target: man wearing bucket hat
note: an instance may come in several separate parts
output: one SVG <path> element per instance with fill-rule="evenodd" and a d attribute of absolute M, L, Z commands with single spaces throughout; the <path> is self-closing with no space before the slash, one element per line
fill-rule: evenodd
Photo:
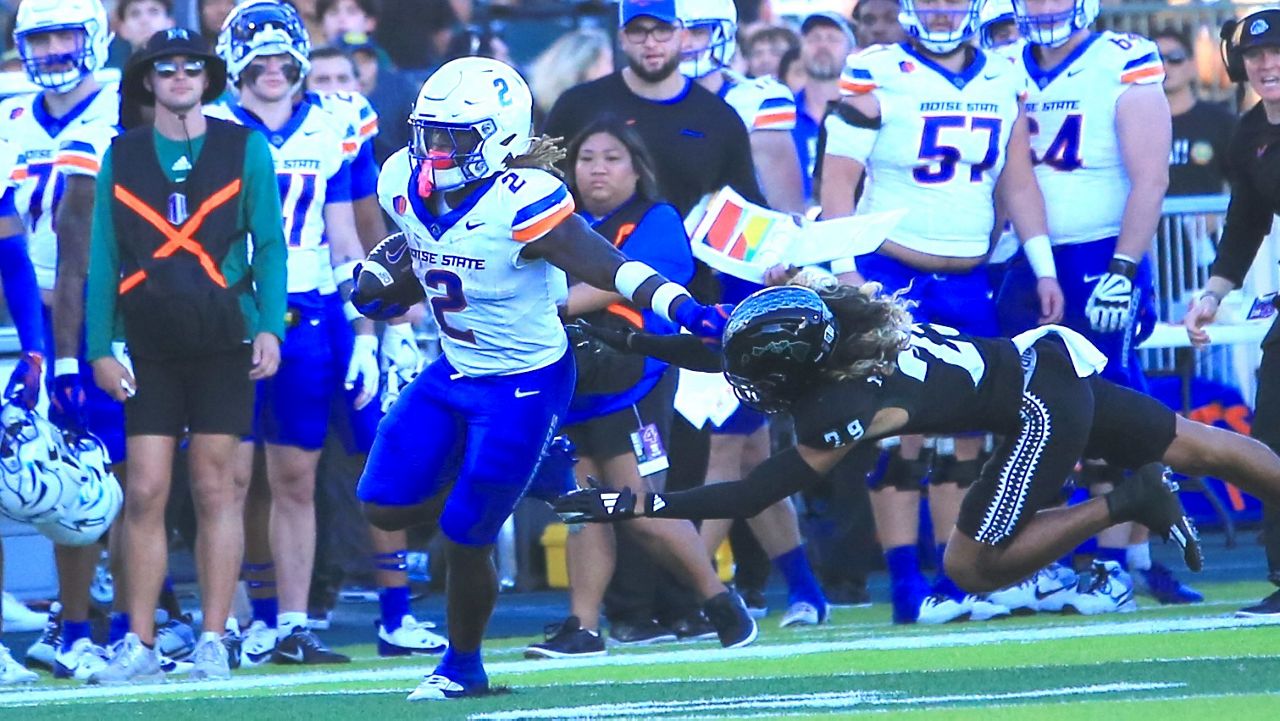
<path fill-rule="evenodd" d="M 1189 307 L 1184 322 L 1193 345 L 1200 348 L 1209 343 L 1214 332 L 1206 327 L 1215 321 L 1223 296 L 1241 285 L 1263 241 L 1273 227 L 1273 213 L 1280 211 L 1280 176 L 1277 172 L 1280 162 L 1280 68 L 1280 8 L 1258 10 L 1238 20 L 1230 20 L 1221 28 L 1222 52 L 1230 80 L 1246 84 L 1261 100 L 1242 117 L 1229 141 L 1226 165 L 1231 191 L 1227 220 L 1206 287 Z M 1262 344 L 1263 355 L 1257 375 L 1256 409 L 1251 434 L 1274 449 L 1280 448 L 1280 350 L 1276 343 L 1280 336 L 1280 325 L 1274 323 Z M 1280 587 L 1280 508 L 1264 504 L 1264 534 L 1269 580 Z M 1236 615 L 1248 617 L 1280 617 L 1280 590 L 1258 603 L 1239 610 Z"/>
<path fill-rule="evenodd" d="M 131 629 L 105 669 L 90 676 L 89 683 L 122 684 L 164 679 L 155 645 L 154 611 L 166 568 L 164 508 L 170 485 L 173 456 L 180 437 L 190 433 L 190 474 L 199 531 L 196 546 L 203 609 L 203 631 L 193 654 L 192 679 L 229 679 L 229 660 L 222 638 L 242 556 L 245 491 L 234 483 L 231 461 L 240 438 L 251 430 L 254 381 L 276 373 L 285 316 L 285 248 L 279 196 L 270 149 L 262 134 L 202 115 L 201 106 L 221 94 L 226 82 L 225 66 L 197 33 L 176 28 L 156 33 L 130 63 L 123 80 L 124 101 L 155 106 L 154 126 L 137 127 L 116 138 L 101 164 L 92 229 L 86 315 L 88 355 L 97 385 L 125 405 L 129 487 L 124 511 L 126 584 Z M 110 351 L 121 321 L 134 368 L 128 369 Z"/>

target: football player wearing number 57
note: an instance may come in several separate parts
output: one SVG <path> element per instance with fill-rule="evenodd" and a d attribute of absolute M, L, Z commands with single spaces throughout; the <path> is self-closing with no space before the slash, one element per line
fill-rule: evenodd
<path fill-rule="evenodd" d="M 389 531 L 426 523 L 447 537 L 449 649 L 433 673 L 409 696 L 410 700 L 451 698 L 481 694 L 489 690 L 479 648 L 496 599 L 497 581 L 490 551 L 501 526 L 519 501 L 568 406 L 576 373 L 556 304 L 566 294 L 565 273 L 601 289 L 618 292 L 633 303 L 718 343 L 728 309 L 696 303 L 682 286 L 669 281 L 642 262 L 628 260 L 578 216 L 566 185 L 545 169 L 564 155 L 548 138 L 532 139 L 532 99 L 525 81 L 513 68 L 493 59 L 467 57 L 446 63 L 423 84 L 410 117 L 411 143 L 385 161 L 378 182 L 379 202 L 403 232 L 407 247 L 373 257 L 407 273 L 397 276 L 373 259 L 357 274 L 356 307 L 376 320 L 390 319 L 408 309 L 389 300 L 405 296 L 403 283 L 427 300 L 440 329 L 443 354 L 404 389 L 381 424 L 357 491 L 372 524 Z M 738 614 L 748 632 L 733 645 L 750 643 L 755 630 L 740 601 L 722 591 L 729 614 Z M 457 474 L 443 472 L 450 458 L 461 458 Z"/>

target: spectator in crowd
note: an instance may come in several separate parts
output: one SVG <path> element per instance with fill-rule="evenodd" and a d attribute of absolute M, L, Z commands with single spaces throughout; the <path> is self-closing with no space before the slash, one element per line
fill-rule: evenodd
<path fill-rule="evenodd" d="M 316 38 L 325 37 L 321 22 L 321 13 L 319 7 L 319 0 L 281 0 L 293 6 L 301 19 L 309 35 Z M 237 0 L 238 5 L 247 0 Z"/>
<path fill-rule="evenodd" d="M 196 553 L 202 587 L 203 632 L 194 652 L 193 679 L 229 679 L 229 657 L 222 641 L 243 548 L 244 488 L 235 484 L 232 461 L 239 438 L 250 431 L 254 380 L 273 376 L 279 363 L 285 304 L 285 240 L 279 220 L 281 209 L 270 149 L 262 135 L 204 117 L 199 108 L 222 93 L 226 69 L 197 34 L 180 29 L 157 32 L 132 62 L 125 79 L 125 94 L 155 104 L 155 127 L 141 126 L 117 138 L 101 163 L 94 216 L 86 318 L 88 353 L 98 387 L 126 405 L 129 483 L 123 523 L 131 629 L 107 666 L 90 676 L 89 683 L 120 684 L 164 679 L 156 649 L 153 615 L 167 564 L 164 512 L 178 440 L 190 432 L 191 481 L 199 523 Z M 111 346 L 122 320 L 134 371 L 115 359 Z M 184 234 L 195 208 L 204 213 Z"/>
<path fill-rule="evenodd" d="M 1152 38 L 1158 46 L 1165 70 L 1164 90 L 1172 116 L 1173 137 L 1169 173 L 1169 196 L 1202 195 L 1220 194 L 1224 191 L 1228 142 L 1235 124 L 1235 117 L 1222 106 L 1201 100 L 1196 89 L 1196 65 L 1193 47 L 1188 36 L 1180 30 L 1169 28 L 1155 33 Z"/>
<path fill-rule="evenodd" d="M 380 8 L 376 0 L 314 0 L 315 9 L 322 31 L 321 37 L 325 38 L 327 42 L 334 43 L 341 37 L 349 33 L 361 33 L 371 37 L 377 28 Z"/>
<path fill-rule="evenodd" d="M 222 25 L 236 4 L 236 0 L 198 0 L 201 35 L 213 46 L 216 42 Z"/>
<path fill-rule="evenodd" d="M 509 65 L 514 65 L 507 43 L 492 25 L 469 25 L 457 29 L 452 35 L 444 51 L 444 62 L 463 57 L 485 57 L 495 59 Z"/>
<path fill-rule="evenodd" d="M 779 62 L 778 73 L 778 79 L 791 90 L 794 96 L 802 90 L 807 81 L 807 74 L 804 66 L 800 59 L 800 48 L 798 46 L 786 51 Z"/>
<path fill-rule="evenodd" d="M 858 0 L 852 11 L 853 26 L 856 36 L 857 46 L 863 48 L 878 44 L 893 44 L 906 40 L 906 35 L 899 20 L 900 4 L 897 0 Z"/>
<path fill-rule="evenodd" d="M 766 25 L 748 34 L 742 44 L 742 52 L 747 62 L 746 75 L 754 78 L 770 76 L 783 81 L 783 75 L 780 69 L 781 60 L 788 52 L 799 47 L 799 37 L 792 29 L 779 25 Z"/>
<path fill-rule="evenodd" d="M 541 128 L 548 113 L 564 91 L 571 87 L 597 80 L 614 72 L 614 57 L 612 40 L 605 32 L 597 28 L 581 28 L 565 34 L 558 38 L 532 62 L 528 75 L 535 104 L 535 128 Z"/>
<path fill-rule="evenodd" d="M 840 96 L 839 79 L 846 58 L 855 48 L 854 36 L 847 20 L 835 12 L 820 12 L 806 17 L 801 26 L 800 61 L 804 68 L 806 78 L 803 88 L 795 93 L 797 116 L 793 133 L 804 174 L 806 199 L 811 202 L 815 201 L 814 179 L 818 156 L 819 135 L 822 121 L 830 104 L 838 101 Z"/>
<path fill-rule="evenodd" d="M 693 259 L 678 211 L 660 199 L 653 163 L 637 132 L 615 116 L 605 115 L 588 126 L 569 146 L 567 180 L 581 213 L 598 233 L 612 242 L 631 259 L 647 262 L 669 279 L 683 283 L 693 277 Z M 625 357 L 588 342 L 589 353 L 579 353 L 579 381 L 564 429 L 576 447 L 579 460 L 576 470 L 580 485 L 587 485 L 587 476 L 603 479 L 609 487 L 661 490 L 665 485 L 666 470 L 651 458 L 640 468 L 631 437 L 649 432 L 665 448 L 673 416 L 676 373 L 663 363 Z M 542 643 L 531 644 L 525 654 L 534 658 L 597 655 L 606 651 L 599 630 L 599 609 L 616 564 L 613 529 L 603 526 L 573 529 L 566 545 L 570 582 L 570 616 Z M 675 632 L 655 621 L 654 598 L 658 577 L 651 563 L 627 567 L 627 576 L 646 575 L 627 584 L 630 594 L 611 594 L 608 610 L 611 640 L 621 644 L 646 644 L 678 638 Z M 575 282 L 568 293 L 567 317 L 587 320 L 596 328 L 622 333 L 638 328 L 664 334 L 679 330 L 650 311 L 639 311 L 618 295 Z M 623 526 L 623 533 L 636 533 L 639 529 Z"/>
<path fill-rule="evenodd" d="M 155 33 L 175 26 L 172 0 L 120 0 L 116 7 L 117 25 L 116 36 L 123 39 L 136 50 L 141 48 Z"/>
<path fill-rule="evenodd" d="M 439 64 L 454 26 L 465 18 L 460 18 L 451 0 L 383 0 L 381 11 L 386 21 L 379 24 L 374 36 L 378 44 L 387 51 L 396 67 L 413 70 L 427 70 Z"/>
<path fill-rule="evenodd" d="M 311 70 L 306 79 L 307 89 L 312 92 L 325 93 L 341 92 L 348 93 L 361 93 L 361 88 L 358 79 L 355 63 L 351 55 L 336 47 L 323 47 L 311 51 Z"/>

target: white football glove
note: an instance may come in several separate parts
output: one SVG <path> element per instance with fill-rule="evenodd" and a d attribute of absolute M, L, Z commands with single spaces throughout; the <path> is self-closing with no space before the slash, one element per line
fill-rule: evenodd
<path fill-rule="evenodd" d="M 1100 333 L 1112 333 L 1121 331 L 1128 327 L 1137 308 L 1137 293 L 1132 280 L 1136 272 L 1136 266 L 1132 261 L 1117 257 L 1112 260 L 1108 272 L 1096 284 L 1087 302 L 1085 311 L 1093 331 Z"/>
<path fill-rule="evenodd" d="M 418 345 L 412 323 L 388 324 L 384 332 L 381 348 L 382 368 L 386 376 L 386 384 L 382 399 L 382 410 L 386 413 L 399 397 L 401 391 L 418 376 L 424 364 L 424 357 Z"/>
<path fill-rule="evenodd" d="M 373 334 L 356 334 L 354 341 L 353 348 L 345 380 L 345 387 L 349 392 L 359 386 L 359 392 L 353 403 L 355 409 L 360 410 L 376 397 L 380 381 L 380 373 L 378 359 L 378 340 Z"/>

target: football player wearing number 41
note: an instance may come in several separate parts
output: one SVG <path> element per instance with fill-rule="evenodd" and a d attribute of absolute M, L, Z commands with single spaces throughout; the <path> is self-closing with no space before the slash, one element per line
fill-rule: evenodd
<path fill-rule="evenodd" d="M 440 328 L 443 354 L 404 389 L 382 422 L 357 490 L 368 518 L 379 528 L 394 530 L 425 523 L 447 538 L 447 610 L 449 647 L 439 665 L 410 696 L 410 700 L 455 698 L 486 693 L 488 684 L 479 649 L 496 600 L 497 581 L 490 551 L 498 532 L 522 496 L 568 406 L 576 373 L 556 304 L 566 291 L 564 273 L 621 296 L 709 340 L 719 341 L 728 309 L 698 304 L 681 285 L 670 282 L 644 263 L 628 260 L 577 216 L 567 186 L 546 169 L 564 155 L 548 138 L 532 139 L 532 99 L 526 81 L 512 68 L 494 59 L 468 57 L 446 63 L 424 82 L 409 118 L 412 142 L 385 161 L 378 182 L 379 201 L 404 233 L 407 250 L 375 256 L 396 266 L 391 270 L 372 260 L 359 272 L 353 303 L 373 319 L 389 319 L 407 310 L 390 299 L 406 297 L 402 283 L 420 283 Z M 730 647 L 754 641 L 755 627 L 740 599 L 721 588 L 706 595 L 710 612 L 721 617 L 721 642 Z M 442 473 L 450 458 L 461 458 L 456 477 Z M 690 564 L 706 564 L 698 549 L 689 549 Z"/>
<path fill-rule="evenodd" d="M 1192 571 L 1202 566 L 1198 539 L 1164 473 L 1164 463 L 1187 475 L 1214 474 L 1270 501 L 1280 499 L 1280 457 L 1257 440 L 1185 419 L 1152 398 L 1105 380 L 1098 373 L 1107 359 L 1078 332 L 1051 324 L 1010 339 L 979 338 L 939 325 L 915 324 L 905 303 L 873 283 L 859 287 L 816 282 L 818 290 L 795 286 L 768 288 L 750 296 L 730 315 L 720 356 L 682 337 L 635 334 L 616 345 L 698 370 L 722 370 L 741 401 L 765 411 L 788 412 L 795 422 L 797 445 L 768 459 L 744 480 L 671 493 L 636 496 L 632 491 L 580 490 L 558 498 L 554 508 L 568 522 L 624 520 L 639 515 L 657 518 L 744 518 L 821 480 L 842 458 L 893 434 L 991 432 L 1004 437 L 966 495 L 944 559 L 947 575 L 971 593 L 989 592 L 1024 579 L 1102 529 L 1120 522 L 1137 521 L 1177 543 Z M 1072 507 L 1056 508 L 1064 482 L 1081 456 L 1099 458 L 1136 472 L 1133 479 L 1102 496 Z"/>
<path fill-rule="evenodd" d="M 1145 37 L 1090 29 L 1099 11 L 1099 0 L 1014 0 L 1014 15 L 1026 45 L 1010 46 L 1015 68 L 1026 87 L 1035 174 L 1044 194 L 1053 254 L 1066 302 L 1062 323 L 1084 335 L 1110 359 L 1104 375 L 1119 384 L 1146 392 L 1136 350 L 1144 328 L 1151 329 L 1152 279 L 1148 251 L 1155 235 L 1167 186 L 1172 129 L 1170 111 L 1162 86 L 1165 71 L 1156 45 Z M 1163 602 L 1189 602 L 1201 596 L 1175 580 L 1166 568 L 1151 562 L 1145 530 L 1126 525 L 1100 533 L 1092 583 L 1072 604 L 1084 614 L 1132 610 L 1135 580 Z M 1003 335 L 1012 335 L 1034 326 L 1034 299 L 1030 294 L 1032 280 L 1025 263 L 1014 262 L 998 295 Z M 1098 495 L 1123 479 L 1121 469 L 1086 462 L 1081 479 Z"/>

